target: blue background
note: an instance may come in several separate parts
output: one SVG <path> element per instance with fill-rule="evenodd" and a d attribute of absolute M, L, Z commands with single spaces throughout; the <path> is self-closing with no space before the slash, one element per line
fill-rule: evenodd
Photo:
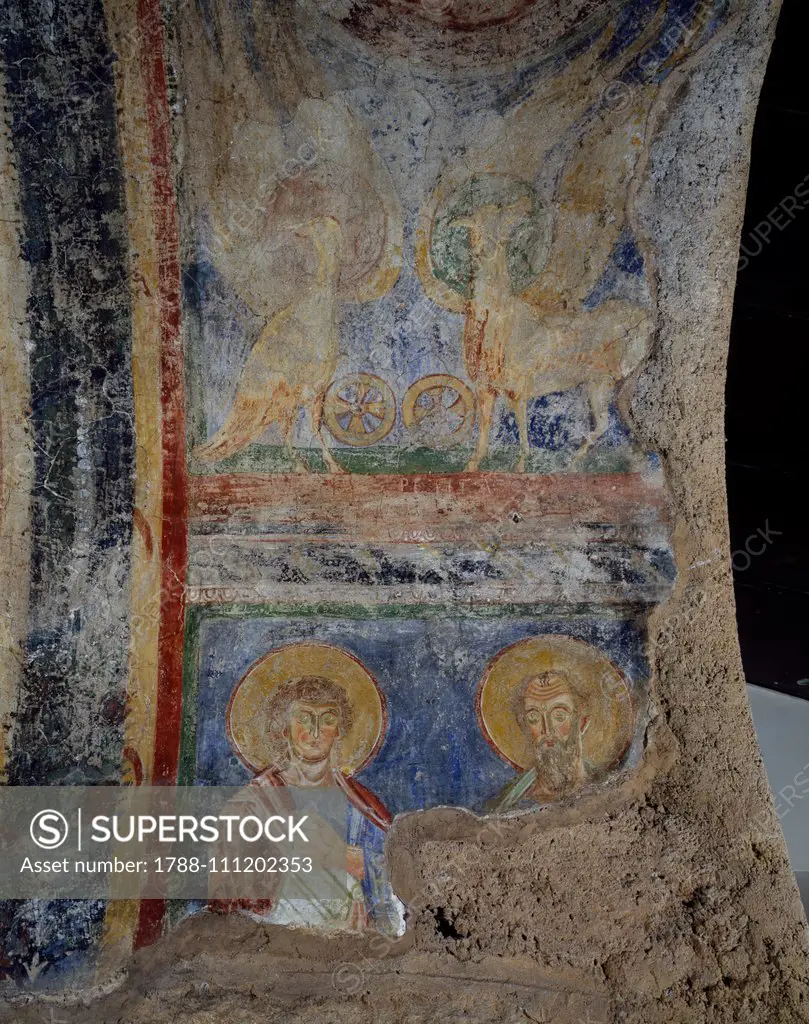
<path fill-rule="evenodd" d="M 319 613 L 317 617 L 266 617 L 254 618 L 205 617 L 199 626 L 199 689 L 197 705 L 196 776 L 189 784 L 242 785 L 251 777 L 234 755 L 225 733 L 225 709 L 235 685 L 253 663 L 279 645 L 304 640 L 331 643 L 354 654 L 376 678 L 388 701 L 389 725 L 383 744 L 374 761 L 357 775 L 394 813 L 431 806 L 454 805 L 478 809 L 515 774 L 493 751 L 480 733 L 474 710 L 475 690 L 489 661 L 501 649 L 522 638 L 547 633 L 571 635 L 601 648 L 631 679 L 636 693 L 647 677 L 643 653 L 643 635 L 637 622 L 611 619 L 539 619 L 527 617 L 329 618 Z"/>

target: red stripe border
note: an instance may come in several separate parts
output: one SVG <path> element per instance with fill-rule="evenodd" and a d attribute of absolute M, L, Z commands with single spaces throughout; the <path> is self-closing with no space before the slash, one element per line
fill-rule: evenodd
<path fill-rule="evenodd" d="M 153 785 L 176 784 L 180 744 L 185 593 L 188 541 L 188 481 L 186 460 L 183 357 L 181 330 L 181 283 L 179 223 L 172 171 L 171 130 L 163 23 L 158 0 L 138 0 L 136 16 L 141 41 L 140 56 L 150 144 L 155 242 L 157 248 L 161 346 L 160 354 L 162 425 L 162 494 L 161 593 L 158 644 L 158 666 Z M 136 949 L 154 942 L 161 935 L 166 906 L 165 900 L 142 900 L 134 943 Z"/>

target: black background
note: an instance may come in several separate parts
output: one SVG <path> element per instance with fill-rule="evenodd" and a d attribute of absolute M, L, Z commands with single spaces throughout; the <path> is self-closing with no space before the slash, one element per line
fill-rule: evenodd
<path fill-rule="evenodd" d="M 729 355 L 726 422 L 728 499 L 739 634 L 747 681 L 809 699 L 809 546 L 804 482 L 807 471 L 806 442 L 809 413 L 809 186 L 801 209 L 782 231 L 774 226 L 768 242 L 738 275 Z M 809 19 L 807 0 L 785 0 L 755 124 L 750 183 L 741 245 L 754 254 L 761 244 L 754 231 L 809 173 L 809 94 L 805 49 Z M 778 532 L 763 554 L 748 559 L 744 542 L 766 527 Z M 760 537 L 750 544 L 751 551 L 762 548 Z M 776 213 L 782 224 L 788 219 Z"/>

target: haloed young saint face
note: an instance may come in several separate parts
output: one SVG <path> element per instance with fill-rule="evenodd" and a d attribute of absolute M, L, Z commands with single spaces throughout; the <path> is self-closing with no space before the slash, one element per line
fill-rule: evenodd
<path fill-rule="evenodd" d="M 302 761 L 310 763 L 322 762 L 328 758 L 339 734 L 340 720 L 339 708 L 330 704 L 318 704 L 299 701 L 295 701 L 290 707 L 287 727 L 285 731 L 293 755 Z"/>

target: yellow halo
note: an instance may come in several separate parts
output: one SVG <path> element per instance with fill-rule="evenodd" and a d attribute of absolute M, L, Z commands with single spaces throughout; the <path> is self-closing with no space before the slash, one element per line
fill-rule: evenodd
<path fill-rule="evenodd" d="M 629 682 L 620 670 L 598 649 L 581 641 L 558 635 L 545 635 L 520 641 L 500 651 L 487 666 L 477 690 L 476 706 L 479 724 L 484 736 L 499 756 L 518 769 L 525 770 L 535 762 L 529 743 L 516 721 L 512 699 L 516 688 L 530 675 L 553 670 L 562 670 L 569 676 L 578 694 L 585 700 L 590 721 L 582 739 L 584 759 L 595 772 L 604 771 L 618 762 L 631 742 L 635 724 L 635 711 Z"/>
<path fill-rule="evenodd" d="M 229 741 L 238 758 L 252 771 L 260 772 L 273 762 L 274 746 L 268 731 L 268 703 L 276 688 L 288 680 L 303 676 L 321 676 L 339 685 L 345 690 L 353 711 L 353 723 L 351 729 L 341 737 L 339 767 L 346 775 L 356 773 L 376 755 L 384 737 L 387 721 L 386 702 L 376 682 L 360 661 L 346 651 L 328 644 L 316 643 L 294 643 L 274 649 L 253 664 L 236 686 L 230 699 L 226 713 L 226 730 Z"/>

